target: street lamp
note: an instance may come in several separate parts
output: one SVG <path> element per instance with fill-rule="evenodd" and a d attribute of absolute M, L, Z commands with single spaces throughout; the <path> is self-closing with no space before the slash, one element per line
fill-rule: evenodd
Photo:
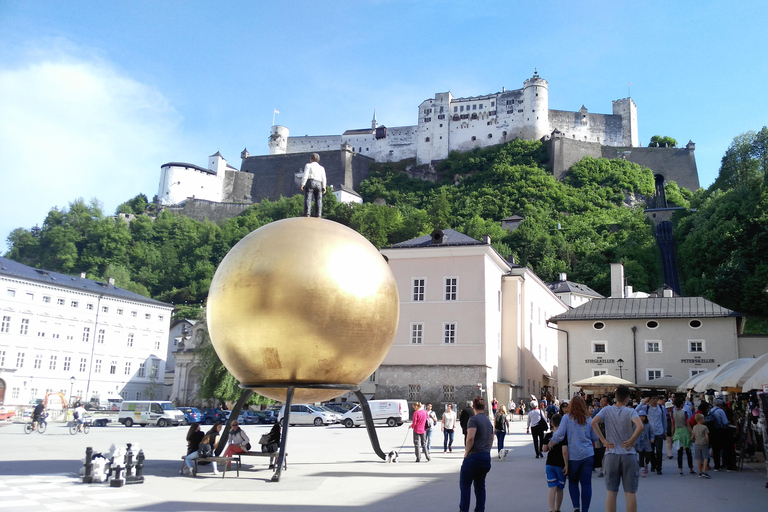
<path fill-rule="evenodd" d="M 76 380 L 76 379 L 73 375 L 70 379 L 71 386 L 70 387 L 70 394 L 69 399 L 70 405 L 72 401 L 73 387 L 74 383 Z"/>
<path fill-rule="evenodd" d="M 624 379 L 623 378 L 623 366 L 624 362 L 623 359 L 619 358 L 617 361 L 619 372 L 620 370 L 620 378 Z"/>

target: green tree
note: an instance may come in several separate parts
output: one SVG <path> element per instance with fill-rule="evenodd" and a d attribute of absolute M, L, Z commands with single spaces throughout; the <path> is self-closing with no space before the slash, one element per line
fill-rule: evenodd
<path fill-rule="evenodd" d="M 655 135 L 651 137 L 648 147 L 667 147 L 676 148 L 677 146 L 677 140 L 671 137 Z"/>

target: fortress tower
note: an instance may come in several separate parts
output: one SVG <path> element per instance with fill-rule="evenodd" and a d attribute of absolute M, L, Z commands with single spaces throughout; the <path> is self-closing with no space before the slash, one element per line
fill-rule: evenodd
<path fill-rule="evenodd" d="M 523 95 L 524 101 L 523 134 L 523 138 L 530 140 L 538 140 L 549 133 L 548 82 L 540 77 L 535 69 L 533 76 L 524 82 L 524 90 Z"/>
<path fill-rule="evenodd" d="M 273 125 L 271 128 L 271 132 L 268 143 L 270 148 L 269 155 L 277 155 L 286 154 L 287 150 L 287 145 L 289 133 L 289 129 L 287 127 L 279 125 Z"/>
<path fill-rule="evenodd" d="M 612 101 L 613 109 L 613 114 L 622 116 L 622 128 L 623 138 L 622 145 L 626 147 L 639 147 L 637 120 L 637 106 L 631 98 L 625 98 Z"/>

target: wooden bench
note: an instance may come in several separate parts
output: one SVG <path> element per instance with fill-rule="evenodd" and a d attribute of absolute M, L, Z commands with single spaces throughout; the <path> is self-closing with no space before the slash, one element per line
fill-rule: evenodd
<path fill-rule="evenodd" d="M 236 454 L 238 461 L 238 466 L 240 465 L 242 456 L 265 457 L 273 457 L 276 459 L 278 458 L 279 452 L 272 452 L 248 451 Z M 286 452 L 283 462 L 283 469 L 287 471 L 287 459 L 288 455 Z"/>
<path fill-rule="evenodd" d="M 192 476 L 196 477 L 198 470 L 198 462 L 215 462 L 217 463 L 223 479 L 226 473 L 228 464 L 234 461 L 236 464 L 237 477 L 239 477 L 240 463 L 239 457 L 217 457 L 211 456 L 209 457 L 200 457 L 193 460 L 194 464 L 192 471 Z M 183 474 L 183 469 L 186 465 L 186 456 L 182 456 L 182 472 Z"/>

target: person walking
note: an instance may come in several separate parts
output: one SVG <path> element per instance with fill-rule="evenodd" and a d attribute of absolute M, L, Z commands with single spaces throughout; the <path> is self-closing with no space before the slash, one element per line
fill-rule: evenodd
<path fill-rule="evenodd" d="M 635 450 L 638 455 L 638 461 L 642 478 L 646 478 L 648 471 L 648 463 L 653 459 L 651 431 L 647 418 L 647 405 L 640 405 L 635 409 L 644 427 L 642 432 L 635 442 Z"/>
<path fill-rule="evenodd" d="M 519 417 L 520 421 L 522 421 L 525 414 L 525 405 L 524 400 L 521 399 L 519 402 Z"/>
<path fill-rule="evenodd" d="M 592 497 L 591 476 L 594 458 L 594 452 L 593 443 L 599 438 L 591 427 L 587 415 L 587 407 L 585 401 L 580 395 L 575 395 L 569 403 L 569 412 L 561 421 L 560 426 L 554 434 L 549 444 L 549 449 L 567 438 L 568 450 L 568 462 L 566 472 L 569 482 L 569 492 L 575 512 L 588 512 Z"/>
<path fill-rule="evenodd" d="M 490 421 L 485 413 L 485 403 L 482 397 L 476 396 L 471 403 L 474 414 L 468 421 L 467 436 L 464 457 L 460 472 L 460 512 L 469 512 L 472 485 L 474 485 L 476 503 L 474 512 L 484 512 L 486 499 L 485 478 L 491 467 L 490 452 L 493 441 L 494 428 Z"/>
<path fill-rule="evenodd" d="M 537 402 L 532 402 L 531 405 L 532 409 L 528 415 L 526 433 L 530 433 L 532 436 L 536 458 L 542 458 L 543 456 L 541 449 L 544 434 L 547 429 L 547 422 L 543 412 L 541 411 Z"/>
<path fill-rule="evenodd" d="M 320 158 L 318 153 L 313 153 L 310 157 L 310 163 L 306 164 L 304 168 L 304 173 L 301 185 L 301 190 L 305 193 L 304 210 L 304 217 L 309 217 L 311 208 L 312 199 L 314 196 L 315 205 L 314 210 L 316 218 L 322 217 L 322 203 L 323 195 L 327 192 L 326 183 L 326 176 L 325 169 L 318 163 Z"/>
<path fill-rule="evenodd" d="M 474 413 L 470 402 L 470 404 L 462 410 L 459 416 L 459 421 L 463 434 L 465 447 L 467 440 L 467 431 L 469 419 L 474 415 Z"/>
<path fill-rule="evenodd" d="M 425 410 L 428 420 L 426 424 L 426 431 L 425 435 L 427 452 L 431 452 L 431 445 L 432 439 L 435 429 L 434 427 L 437 425 L 437 418 L 436 413 L 432 410 L 433 408 L 432 404 L 428 403 Z"/>
<path fill-rule="evenodd" d="M 559 512 L 563 498 L 563 491 L 566 483 L 565 470 L 565 462 L 568 458 L 567 443 L 565 439 L 549 450 L 549 442 L 561 423 L 562 415 L 557 412 L 552 418 L 553 431 L 545 434 L 543 451 L 548 453 L 545 465 L 546 476 L 548 485 L 548 503 L 550 512 Z"/>
<path fill-rule="evenodd" d="M 721 469 L 725 470 L 728 463 L 725 453 L 725 448 L 724 444 L 727 436 L 728 420 L 727 416 L 724 410 L 725 403 L 722 399 L 717 399 L 714 406 L 710 409 L 705 419 L 710 418 L 710 435 L 713 457 L 713 470 L 718 473 Z"/>
<path fill-rule="evenodd" d="M 652 471 L 656 471 L 658 475 L 662 474 L 663 447 L 666 436 L 667 424 L 667 416 L 663 397 L 652 396 L 645 404 L 648 408 L 648 419 L 653 435 L 653 444 L 652 444 L 654 455 L 652 463 Z"/>
<path fill-rule="evenodd" d="M 496 398 L 494 397 L 492 401 L 492 408 L 493 416 L 495 417 L 497 413 L 498 409 L 498 402 Z"/>
<path fill-rule="evenodd" d="M 516 406 L 515 402 L 511 397 L 508 406 L 508 412 L 510 416 L 510 421 L 514 421 L 514 416 L 516 413 Z"/>
<path fill-rule="evenodd" d="M 414 411 L 412 421 L 408 428 L 413 429 L 413 438 L 416 460 L 417 463 L 421 461 L 421 453 L 423 453 L 427 461 L 431 460 L 429 453 L 426 446 L 426 425 L 429 417 L 424 409 L 423 411 L 421 402 L 416 402 L 414 405 Z"/>
<path fill-rule="evenodd" d="M 691 439 L 691 428 L 688 422 L 688 416 L 684 408 L 684 403 L 683 399 L 678 397 L 674 401 L 675 410 L 672 414 L 673 440 L 673 447 L 676 443 L 678 447 L 677 452 L 679 475 L 683 476 L 683 452 L 686 452 L 689 471 L 692 474 L 697 474 L 693 468 L 691 448 L 690 449 Z"/>
<path fill-rule="evenodd" d="M 454 439 L 454 431 L 457 419 L 452 404 L 448 404 L 445 411 L 442 416 L 441 427 L 444 437 L 444 453 L 448 452 L 452 452 L 452 446 Z"/>
<path fill-rule="evenodd" d="M 636 451 L 634 446 L 637 439 L 642 433 L 644 429 L 643 423 L 634 409 L 626 407 L 630 397 L 629 387 L 621 385 L 616 388 L 616 405 L 603 407 L 591 421 L 592 429 L 606 448 L 606 454 L 604 458 L 606 493 L 605 512 L 616 512 L 618 489 L 620 482 L 624 490 L 627 512 L 637 512 L 636 494 L 639 483 L 639 468 Z M 599 427 L 601 423 L 605 424 L 605 436 Z"/>
<path fill-rule="evenodd" d="M 497 441 L 497 449 L 499 453 L 504 449 L 504 440 L 509 428 L 509 423 L 505 406 L 502 405 L 495 416 L 494 424 Z"/>

